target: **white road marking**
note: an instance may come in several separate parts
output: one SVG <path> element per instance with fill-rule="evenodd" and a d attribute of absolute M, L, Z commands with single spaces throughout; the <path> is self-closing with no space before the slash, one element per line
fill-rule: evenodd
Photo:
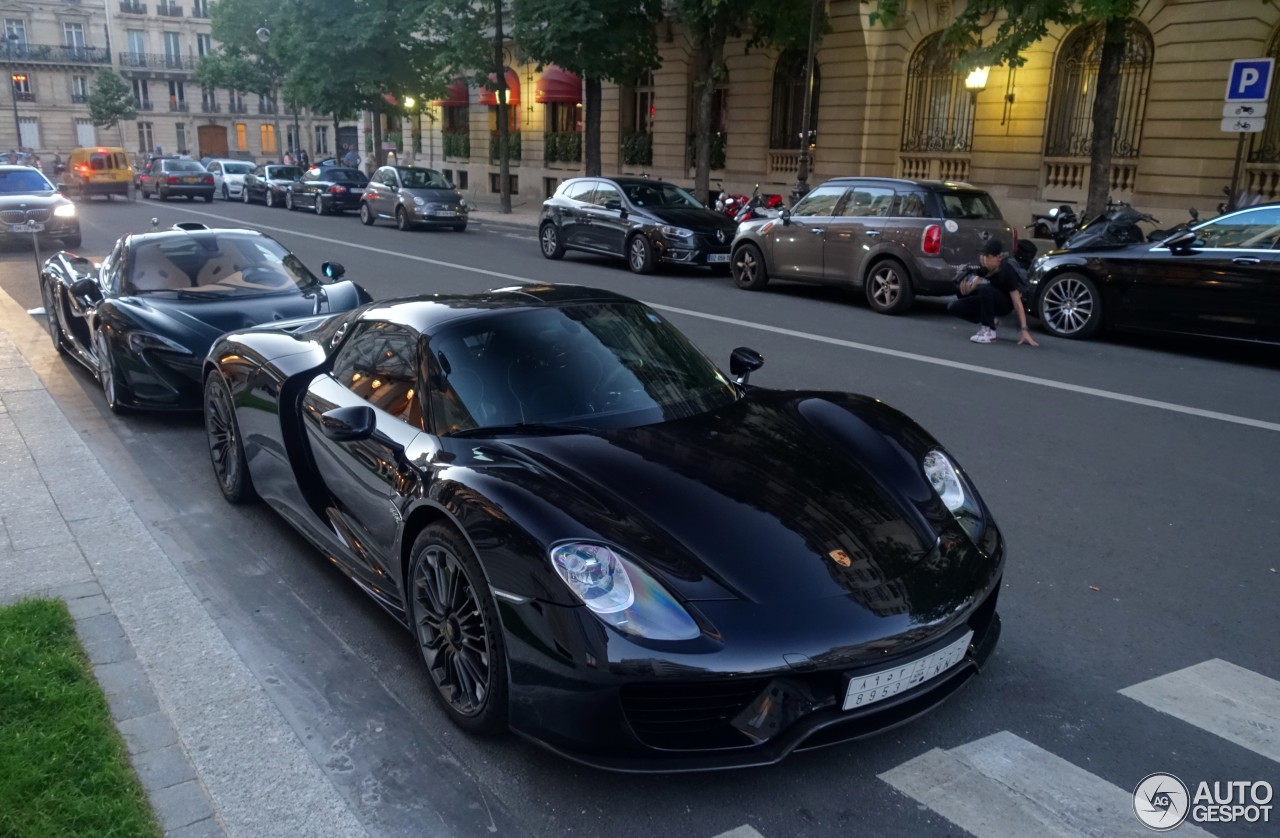
<path fill-rule="evenodd" d="M 712 838 L 764 838 L 762 834 L 749 825 L 743 825 L 719 834 Z"/>
<path fill-rule="evenodd" d="M 993 368 L 831 337 L 713 314 L 653 303 L 646 303 L 658 310 L 760 331 L 983 375 L 1145 407 L 1271 431 L 1280 432 L 1280 423 L 1204 409 Z M 466 272 L 488 276 L 521 284 L 542 284 L 541 280 L 409 254 L 388 251 L 382 248 L 347 241 L 341 243 L 345 246 Z M 184 209 L 183 212 L 231 222 L 240 226 L 272 231 L 330 243 L 334 242 L 333 238 L 262 224 L 245 224 L 243 219 Z"/>
<path fill-rule="evenodd" d="M 948 751 L 934 749 L 878 776 L 883 780 L 979 838 L 1024 838 L 1028 835 L 1079 838 L 1083 836 L 1146 836 L 1152 834 L 1133 813 L 1133 792 L 1114 785 L 1009 732 L 1003 731 Z M 1177 829 L 1180 836 L 1209 836 L 1204 830 L 1186 822 Z"/>
<path fill-rule="evenodd" d="M 1213 659 L 1120 690 L 1121 694 L 1223 738 L 1274 761 L 1280 762 L 1280 682 L 1220 659 Z"/>

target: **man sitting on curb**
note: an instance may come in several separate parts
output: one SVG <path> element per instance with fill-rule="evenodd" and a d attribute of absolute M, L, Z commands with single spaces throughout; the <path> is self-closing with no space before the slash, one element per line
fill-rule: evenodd
<path fill-rule="evenodd" d="M 1013 267 L 1005 263 L 1003 244 L 997 238 L 990 238 L 979 253 L 985 276 L 971 275 L 959 281 L 957 291 L 958 297 L 948 305 L 948 312 L 969 322 L 980 323 L 982 328 L 970 339 L 977 343 L 994 343 L 997 339 L 998 317 L 1015 312 L 1020 325 L 1018 344 L 1039 345 L 1028 332 L 1025 309 L 1019 291 L 1019 279 Z"/>

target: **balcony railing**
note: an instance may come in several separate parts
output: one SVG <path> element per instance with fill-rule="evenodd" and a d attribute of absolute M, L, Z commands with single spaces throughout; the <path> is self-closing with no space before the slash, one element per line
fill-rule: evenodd
<path fill-rule="evenodd" d="M 220 104 L 216 102 L 203 102 L 201 106 L 202 113 L 219 113 L 221 110 Z"/>
<path fill-rule="evenodd" d="M 187 102 L 181 101 L 171 101 L 169 104 L 169 110 L 172 112 L 179 112 L 184 113 L 189 112 L 190 108 Z"/>
<path fill-rule="evenodd" d="M 13 95 L 17 102 L 35 102 L 36 100 L 35 94 L 31 92 L 24 92 L 15 90 Z"/>
<path fill-rule="evenodd" d="M 166 4 L 162 3 L 157 5 L 156 11 L 160 16 L 179 17 L 183 17 L 183 8 L 174 3 Z"/>
<path fill-rule="evenodd" d="M 244 103 L 231 103 L 228 107 L 228 113 L 235 114 L 248 114 L 248 106 Z"/>
<path fill-rule="evenodd" d="M 193 57 L 166 54 L 150 53 L 122 52 L 119 55 L 119 61 L 122 68 L 143 68 L 177 70 L 195 70 L 197 59 Z"/>
<path fill-rule="evenodd" d="M 209 11 L 207 5 L 203 5 L 198 3 L 193 6 L 191 17 L 194 18 L 206 19 L 210 17 Z"/>
<path fill-rule="evenodd" d="M 147 11 L 147 7 L 145 3 L 134 2 L 131 0 L 123 0 L 120 4 L 120 11 L 124 14 L 146 15 Z"/>
<path fill-rule="evenodd" d="M 107 64 L 111 61 L 109 51 L 103 48 L 82 46 L 25 44 L 10 45 L 0 51 L 0 60 L 8 61 L 86 64 Z"/>
<path fill-rule="evenodd" d="M 256 111 L 260 114 L 274 114 L 278 111 L 276 105 L 272 103 L 260 102 Z"/>
<path fill-rule="evenodd" d="M 88 94 L 74 93 L 71 96 L 71 102 L 74 104 L 86 104 L 89 98 Z"/>
<path fill-rule="evenodd" d="M 135 110 L 148 112 L 153 110 L 153 103 L 149 100 L 144 100 L 134 99 Z"/>

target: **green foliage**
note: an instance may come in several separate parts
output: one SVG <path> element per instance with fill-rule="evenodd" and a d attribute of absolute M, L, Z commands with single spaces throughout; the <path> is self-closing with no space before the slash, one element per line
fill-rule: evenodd
<path fill-rule="evenodd" d="M 0 608 L 0 836 L 158 836 L 161 832 L 137 780 L 129 766 L 121 740 L 111 720 L 105 699 L 92 675 L 65 604 L 59 601 L 31 600 Z"/>
<path fill-rule="evenodd" d="M 542 65 L 555 64 L 581 76 L 628 84 L 642 73 L 660 67 L 657 38 L 657 25 L 662 15 L 661 0 L 513 0 L 512 38 L 528 60 Z"/>
<path fill-rule="evenodd" d="M 510 162 L 517 163 L 521 161 L 522 151 L 521 134 L 517 131 L 513 131 L 508 134 L 508 158 Z M 490 148 L 489 153 L 490 163 L 494 165 L 498 164 L 499 146 L 499 133 L 493 130 L 490 134 Z"/>
<path fill-rule="evenodd" d="M 119 122 L 133 120 L 137 115 L 132 90 L 120 75 L 109 68 L 97 72 L 87 103 L 90 110 L 90 117 L 94 125 L 102 127 L 115 125 Z"/>
<path fill-rule="evenodd" d="M 621 139 L 621 150 L 622 162 L 624 166 L 647 166 L 652 165 L 652 135 L 646 132 L 624 134 Z"/>
<path fill-rule="evenodd" d="M 544 134 L 544 161 L 548 163 L 558 162 L 579 163 L 582 159 L 582 133 L 574 131 L 575 132 L 548 132 Z"/>
<path fill-rule="evenodd" d="M 726 164 L 727 134 L 723 133 L 716 133 L 711 135 L 710 170 L 723 170 Z M 686 152 L 686 166 L 691 167 L 695 164 L 696 144 L 696 133 L 691 133 L 687 135 Z"/>
<path fill-rule="evenodd" d="M 468 131 L 447 131 L 442 133 L 443 153 L 445 157 L 460 158 L 465 159 L 470 157 L 470 136 Z"/>

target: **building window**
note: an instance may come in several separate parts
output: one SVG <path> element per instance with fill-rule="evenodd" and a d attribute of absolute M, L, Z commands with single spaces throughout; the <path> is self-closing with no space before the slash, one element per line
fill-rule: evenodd
<path fill-rule="evenodd" d="M 168 89 L 169 105 L 170 111 L 179 112 L 184 112 L 188 110 L 185 98 L 185 87 L 182 81 L 173 80 L 168 82 Z"/>
<path fill-rule="evenodd" d="M 212 88 L 201 87 L 201 102 L 202 110 L 207 113 L 216 111 L 216 90 Z"/>
<path fill-rule="evenodd" d="M 186 125 L 180 122 L 176 124 L 176 149 L 179 154 L 183 154 L 188 152 L 188 146 L 186 132 Z"/>
<path fill-rule="evenodd" d="M 153 124 L 149 122 L 137 122 L 139 145 L 139 149 L 145 154 L 157 149 L 154 143 Z"/>
<path fill-rule="evenodd" d="M 96 131 L 91 119 L 85 118 L 75 118 L 75 127 L 77 142 L 80 147 L 90 147 L 97 145 L 96 135 Z"/>
<path fill-rule="evenodd" d="M 246 123 L 235 123 L 236 148 L 239 152 L 248 152 L 247 127 Z"/>
<path fill-rule="evenodd" d="M 196 38 L 197 42 L 197 56 L 202 57 L 212 54 L 212 36 L 209 34 L 197 34 Z"/>
<path fill-rule="evenodd" d="M 39 148 L 41 145 L 38 119 L 35 117 L 19 117 L 20 137 L 20 142 L 21 146 L 31 149 Z"/>
<path fill-rule="evenodd" d="M 26 73 L 19 72 L 11 74 L 11 78 L 14 95 L 17 101 L 34 101 L 31 84 L 31 76 Z"/>
<path fill-rule="evenodd" d="M 314 130 L 314 155 L 317 159 L 322 155 L 330 154 L 329 135 L 328 126 L 317 126 Z"/>
<path fill-rule="evenodd" d="M 276 112 L 275 102 L 270 99 L 267 95 L 259 94 L 258 111 L 261 114 L 271 114 Z"/>
<path fill-rule="evenodd" d="M 180 68 L 182 56 L 179 35 L 177 32 L 163 32 L 163 39 L 164 49 L 166 64 L 171 68 Z"/>
<path fill-rule="evenodd" d="M 465 105 L 457 106 L 444 106 L 443 111 L 443 131 L 447 133 L 469 133 L 469 106 Z"/>
<path fill-rule="evenodd" d="M 552 102 L 546 104 L 547 111 L 546 118 L 546 132 L 563 133 L 580 132 L 582 128 L 581 119 L 582 108 L 574 103 L 562 102 Z"/>
<path fill-rule="evenodd" d="M 66 22 L 64 25 L 64 39 L 66 46 L 79 49 L 83 49 L 86 45 L 86 43 L 83 23 L 78 23 Z"/>
<path fill-rule="evenodd" d="M 26 46 L 26 38 L 25 21 L 21 19 L 5 18 L 5 34 L 8 41 L 12 46 L 21 47 Z"/>
<path fill-rule="evenodd" d="M 941 32 L 925 37 L 912 55 L 908 67 L 901 150 L 905 152 L 967 152 L 972 150 L 975 104 L 975 96 L 965 88 L 965 73 L 956 70 L 956 64 L 963 51 L 961 47 L 945 43 Z"/>
<path fill-rule="evenodd" d="M 83 103 L 87 102 L 89 93 L 88 76 L 75 75 L 71 77 L 71 93 L 73 103 Z"/>
<path fill-rule="evenodd" d="M 132 85 L 136 107 L 141 110 L 152 110 L 152 105 L 149 96 L 149 84 L 147 80 L 143 79 L 133 79 Z"/>
<path fill-rule="evenodd" d="M 261 146 L 263 153 L 277 153 L 277 139 L 274 126 L 269 124 L 264 124 L 260 126 L 260 134 Z"/>
<path fill-rule="evenodd" d="M 770 134 L 771 149 L 800 149 L 801 134 L 805 131 L 803 124 L 806 75 L 806 53 L 795 50 L 788 50 L 779 57 L 774 73 Z M 820 82 L 819 65 L 814 61 L 810 104 L 809 146 L 816 144 Z"/>
<path fill-rule="evenodd" d="M 234 90 L 229 90 L 230 104 L 229 108 L 230 112 L 243 114 L 247 112 L 247 107 L 243 99 L 243 95 L 240 91 Z"/>
<path fill-rule="evenodd" d="M 1263 131 L 1250 135 L 1249 163 L 1280 163 L 1280 85 L 1273 78 L 1267 106 L 1267 120 Z M 1272 37 L 1266 56 L 1275 59 L 1280 65 L 1280 27 Z"/>
<path fill-rule="evenodd" d="M 1075 28 L 1063 39 L 1055 66 L 1050 101 L 1045 156 L 1089 157 L 1093 134 L 1092 115 L 1103 43 L 1104 25 L 1100 22 Z M 1118 158 L 1138 157 L 1148 85 L 1154 53 L 1154 46 L 1150 33 L 1141 23 L 1131 20 L 1128 24 L 1125 52 L 1116 84 L 1120 86 L 1111 154 Z"/>
<path fill-rule="evenodd" d="M 638 80 L 634 86 L 623 90 L 622 94 L 623 110 L 621 115 L 623 120 L 622 133 L 626 134 L 637 133 L 651 133 L 655 114 L 654 103 L 654 84 L 652 72 L 647 72 Z"/>
<path fill-rule="evenodd" d="M 130 60 L 136 64 L 142 61 L 146 51 L 145 30 L 127 30 L 127 43 Z"/>
<path fill-rule="evenodd" d="M 192 16 L 196 18 L 210 18 L 208 0 L 194 0 L 193 7 Z"/>

